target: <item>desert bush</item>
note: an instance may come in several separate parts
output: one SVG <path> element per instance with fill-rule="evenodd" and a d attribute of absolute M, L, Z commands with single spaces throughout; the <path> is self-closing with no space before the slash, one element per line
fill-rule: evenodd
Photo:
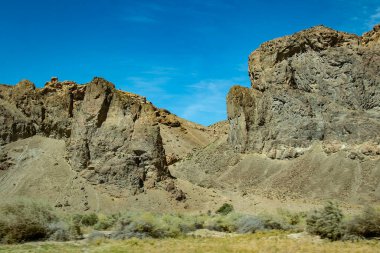
<path fill-rule="evenodd" d="M 99 220 L 97 214 L 93 213 L 89 213 L 91 214 L 75 214 L 72 218 L 74 224 L 76 224 L 84 226 L 94 226 L 98 221 Z"/>
<path fill-rule="evenodd" d="M 269 216 L 260 216 L 244 215 L 233 212 L 230 213 L 225 215 L 218 214 L 210 215 L 192 215 L 170 214 L 136 213 L 126 213 L 119 218 L 116 224 L 116 232 L 110 236 L 115 239 L 124 239 L 133 237 L 142 238 L 150 237 L 153 238 L 176 237 L 184 236 L 188 233 L 202 228 L 215 231 L 233 233 L 233 232 L 242 233 L 253 233 L 259 230 L 281 229 L 283 230 L 288 228 L 279 221 Z"/>
<path fill-rule="evenodd" d="M 299 225 L 304 219 L 307 216 L 306 213 L 302 212 L 292 212 L 286 209 L 281 209 L 281 208 L 277 210 L 277 212 L 278 214 L 283 221 L 292 226 Z"/>
<path fill-rule="evenodd" d="M 326 238 L 332 240 L 337 240 L 341 239 L 344 234 L 343 221 L 342 223 L 343 218 L 343 214 L 337 205 L 332 202 L 328 202 L 323 209 L 314 211 L 307 217 L 306 222 L 306 228 L 309 233 L 313 234 L 318 235 L 322 238 Z"/>
<path fill-rule="evenodd" d="M 109 229 L 115 225 L 118 220 L 120 216 L 119 214 L 115 214 L 111 215 L 107 215 L 109 216 L 103 215 L 98 215 L 98 220 L 96 224 L 94 225 L 94 229 L 99 230 L 105 230 Z"/>
<path fill-rule="evenodd" d="M 80 225 L 78 224 L 76 224 L 72 222 L 70 222 L 69 225 L 69 230 L 70 238 L 75 239 L 75 240 L 78 239 L 82 239 L 83 237 L 82 231 Z"/>
<path fill-rule="evenodd" d="M 165 230 L 163 222 L 159 219 L 158 215 L 153 214 L 145 212 L 146 213 L 128 213 L 123 216 L 119 219 L 117 232 L 112 235 L 113 239 L 122 239 L 134 237 L 140 238 L 144 238 L 148 237 L 157 238 L 168 237 L 170 232 Z"/>
<path fill-rule="evenodd" d="M 238 221 L 240 220 L 241 216 L 241 215 L 234 213 L 230 213 L 228 214 L 223 214 L 221 215 L 219 214 L 212 216 L 205 220 L 204 227 L 205 228 L 211 230 L 223 232 L 235 232 L 238 228 Z"/>
<path fill-rule="evenodd" d="M 287 230 L 293 228 L 293 226 L 291 225 L 285 220 L 280 217 L 275 216 L 266 214 L 261 214 L 256 216 L 250 215 L 242 215 L 237 224 L 237 232 L 240 233 L 253 233 L 260 230 Z"/>
<path fill-rule="evenodd" d="M 121 239 L 134 237 L 141 238 L 150 237 L 154 238 L 173 237 L 177 237 L 182 236 L 197 229 L 203 228 L 205 223 L 210 217 L 206 215 L 199 215 L 195 216 L 176 214 L 155 214 L 145 212 L 147 213 L 126 213 L 120 217 L 116 224 L 117 232 L 112 235 L 112 238 Z"/>
<path fill-rule="evenodd" d="M 255 215 L 245 215 L 232 212 L 226 215 L 215 215 L 206 220 L 204 224 L 204 228 L 217 231 L 226 232 L 249 233 L 253 233 L 259 230 L 286 230 L 292 227 L 285 223 L 281 220 L 271 216 L 267 215 L 253 216 Z"/>
<path fill-rule="evenodd" d="M 68 224 L 64 222 L 61 221 L 59 222 L 52 223 L 48 225 L 50 233 L 48 239 L 54 241 L 66 241 L 71 239 L 70 237 L 70 233 Z"/>
<path fill-rule="evenodd" d="M 161 217 L 162 221 L 169 230 L 171 230 L 170 234 L 175 236 L 179 236 L 196 230 L 196 229 L 200 229 L 204 227 L 205 220 L 209 217 L 202 215 L 193 216 L 177 214 L 173 215 L 174 214 L 168 214 L 166 215 L 162 215 Z"/>
<path fill-rule="evenodd" d="M 270 215 L 265 215 L 260 217 L 262 220 L 264 225 L 264 229 L 269 230 L 287 230 L 293 227 L 283 219 L 280 218 L 282 217 L 277 217 Z"/>
<path fill-rule="evenodd" d="M 220 208 L 218 208 L 216 212 L 217 214 L 226 215 L 232 212 L 233 212 L 234 209 L 233 205 L 228 203 L 224 203 Z"/>
<path fill-rule="evenodd" d="M 203 229 L 205 224 L 206 220 L 210 218 L 211 217 L 207 214 L 208 215 L 201 215 L 189 216 L 185 216 L 185 220 L 186 220 L 185 224 L 180 224 L 180 226 L 184 226 L 185 227 L 180 229 L 184 232 L 190 232 L 199 229 Z"/>
<path fill-rule="evenodd" d="M 354 217 L 354 218 L 346 223 L 346 231 L 348 238 L 352 238 L 354 235 L 354 238 L 367 238 L 380 237 L 380 211 L 372 207 L 366 207 L 363 211 L 363 213 Z"/>
<path fill-rule="evenodd" d="M 100 240 L 101 241 L 108 238 L 109 237 L 105 234 L 99 231 L 93 231 L 88 235 L 87 239 L 90 241 L 96 241 Z"/>
<path fill-rule="evenodd" d="M 260 217 L 256 216 L 248 215 L 244 215 L 246 216 L 242 216 L 237 222 L 237 228 L 236 232 L 244 234 L 245 233 L 254 233 L 259 230 L 264 230 L 265 228 L 264 222 Z"/>
<path fill-rule="evenodd" d="M 5 243 L 13 243 L 46 239 L 56 231 L 53 224 L 59 222 L 58 218 L 52 211 L 50 207 L 42 204 L 24 200 L 14 200 L 16 201 L 2 203 L 0 206 L 0 242 Z"/>

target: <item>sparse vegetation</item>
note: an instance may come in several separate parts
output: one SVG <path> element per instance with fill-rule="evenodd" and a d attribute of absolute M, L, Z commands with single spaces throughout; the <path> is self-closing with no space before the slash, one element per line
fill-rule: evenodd
<path fill-rule="evenodd" d="M 100 215 L 102 214 L 98 215 L 98 220 L 96 224 L 94 225 L 94 229 L 99 230 L 106 230 L 112 228 L 116 223 L 120 217 L 120 214 L 106 215 Z"/>
<path fill-rule="evenodd" d="M 141 238 L 151 237 L 153 238 L 176 237 L 182 236 L 189 232 L 193 231 L 197 229 L 204 228 L 204 224 L 209 217 L 205 215 L 193 216 L 174 214 L 157 214 L 145 212 L 143 213 L 126 213 L 119 219 L 116 226 L 117 227 L 117 231 L 112 237 L 116 239 L 122 239 L 134 237 Z"/>
<path fill-rule="evenodd" d="M 332 240 L 338 240 L 342 238 L 344 234 L 343 221 L 343 213 L 336 204 L 332 202 L 328 202 L 323 209 L 319 210 L 314 210 L 307 218 L 306 222 L 307 226 L 306 228 L 309 233 L 313 234 L 318 235 L 322 238 L 326 238 Z"/>
<path fill-rule="evenodd" d="M 362 214 L 356 216 L 351 220 L 347 223 L 346 227 L 348 235 L 355 236 L 363 238 L 367 238 L 380 237 L 380 211 L 372 207 L 369 207 L 369 206 L 364 209 Z"/>
<path fill-rule="evenodd" d="M 123 214 L 105 215 L 92 213 L 88 214 L 77 214 L 63 218 L 56 215 L 52 209 L 42 204 L 26 201 L 14 201 L 0 204 L 0 243 L 15 243 L 40 240 L 67 241 L 82 238 L 81 227 L 90 233 L 89 239 L 101 242 L 106 241 L 108 236 L 102 232 L 95 231 L 111 229 L 115 232 L 110 232 L 110 238 L 115 239 L 126 239 L 135 238 L 142 239 L 153 238 L 157 239 L 170 238 L 184 238 L 191 232 L 201 229 L 226 233 L 245 234 L 262 233 L 266 231 L 300 231 L 300 225 L 304 226 L 304 218 L 306 218 L 306 229 L 309 233 L 334 241 L 341 240 L 357 241 L 362 238 L 372 238 L 380 236 L 380 211 L 374 208 L 369 207 L 364 210 L 362 214 L 356 216 L 350 220 L 344 220 L 343 213 L 336 204 L 329 202 L 322 209 L 313 211 L 306 217 L 304 213 L 292 213 L 286 210 L 279 210 L 277 215 L 270 215 L 266 214 L 256 215 L 239 214 L 233 211 L 223 212 L 230 209 L 225 206 L 222 211 L 214 214 L 187 215 L 183 214 L 163 214 L 144 212 L 127 212 Z"/>
<path fill-rule="evenodd" d="M 328 202 L 326 206 L 322 209 L 314 212 L 309 215 L 306 221 L 307 225 L 306 230 L 312 234 L 318 235 L 322 238 L 326 238 L 332 240 L 347 240 L 356 241 L 367 238 L 368 239 L 380 236 L 380 211 L 372 207 L 366 207 L 361 214 L 349 220 L 344 220 L 343 213 L 335 203 Z"/>
<path fill-rule="evenodd" d="M 232 204 L 226 203 L 224 203 L 216 212 L 217 214 L 226 215 L 232 212 L 233 212 L 234 208 Z"/>
<path fill-rule="evenodd" d="M 246 253 L 250 252 L 265 253 L 271 252 L 282 253 L 286 253 L 290 252 L 295 253 L 330 252 L 360 253 L 367 252 L 377 252 L 380 247 L 380 241 L 376 240 L 354 242 L 328 241 L 322 241 L 317 243 L 310 239 L 297 240 L 288 238 L 286 232 L 269 231 L 252 234 L 221 238 L 195 238 L 191 237 L 181 238 L 147 239 L 142 240 L 134 238 L 126 240 L 117 240 L 101 239 L 80 244 L 71 242 L 67 242 L 63 244 L 52 243 L 36 244 L 4 245 L 0 245 L 0 252 L 14 253 L 19 252 L 64 252 L 68 253 L 91 252 L 129 252 L 133 253 L 146 252 L 154 253 L 169 252 L 179 252 L 183 253 L 198 252 L 216 252 L 220 253 L 235 252 Z"/>
<path fill-rule="evenodd" d="M 232 233 L 254 233 L 261 230 L 286 230 L 292 228 L 291 224 L 286 224 L 285 221 L 281 221 L 270 216 L 263 216 L 245 215 L 231 212 L 227 214 L 201 215 L 160 214 L 146 213 L 127 213 L 122 216 L 117 223 L 117 232 L 112 235 L 112 238 L 117 239 L 122 239 L 135 237 L 142 238 L 152 237 L 150 238 L 180 237 L 184 236 L 188 233 L 200 229 L 207 229 L 213 231 Z"/>
<path fill-rule="evenodd" d="M 99 220 L 98 215 L 94 213 L 89 213 L 91 214 L 75 214 L 72 218 L 74 224 L 78 224 L 84 226 L 94 226 Z"/>
<path fill-rule="evenodd" d="M 0 242 L 5 243 L 15 243 L 47 239 L 51 236 L 57 240 L 64 240 L 68 237 L 66 227 L 63 227 L 59 219 L 50 208 L 42 204 L 25 200 L 14 200 L 16 201 L 2 203 L 0 206 Z"/>
<path fill-rule="evenodd" d="M 307 215 L 305 212 L 290 212 L 289 210 L 283 209 L 278 209 L 277 212 L 280 217 L 287 223 L 293 226 L 300 225 L 304 222 Z"/>
<path fill-rule="evenodd" d="M 82 235 L 80 225 L 70 221 L 70 219 L 64 219 L 55 214 L 52 208 L 44 204 L 27 200 L 15 199 L 17 200 L 5 202 L 0 204 L 0 243 L 17 243 L 31 241 L 47 240 L 56 241 L 62 241 L 73 240 L 82 238 Z"/>

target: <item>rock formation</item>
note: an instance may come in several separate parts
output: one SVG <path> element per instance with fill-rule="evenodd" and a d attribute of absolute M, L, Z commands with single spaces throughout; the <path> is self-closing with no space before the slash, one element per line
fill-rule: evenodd
<path fill-rule="evenodd" d="M 181 127 L 181 120 L 185 130 L 194 131 L 192 123 L 186 122 L 166 110 L 156 108 L 143 97 L 133 94 L 116 90 L 113 84 L 101 78 L 95 78 L 89 83 L 85 85 L 79 85 L 71 81 L 59 82 L 57 78 L 53 78 L 41 89 L 37 89 L 34 84 L 29 81 L 22 81 L 15 86 L 1 85 L 0 90 L 0 144 L 2 145 L 36 135 L 40 135 L 56 139 L 63 139 L 66 143 L 66 156 L 73 170 L 79 172 L 81 176 L 95 184 L 111 184 L 138 190 L 147 187 L 154 187 L 155 183 L 166 178 L 170 178 L 170 174 L 167 169 L 167 162 L 160 129 L 164 127 Z M 7 167 L 6 158 L 4 154 L 2 167 Z M 193 141 L 192 148 L 202 144 Z M 172 137 L 166 133 L 164 142 Z M 181 140 L 186 143 L 186 138 L 181 136 Z M 184 154 L 172 154 L 177 157 Z M 206 135 L 201 138 L 207 139 Z"/>
<path fill-rule="evenodd" d="M 283 200 L 291 198 L 307 200 L 332 199 L 358 203 L 380 201 L 380 32 L 380 24 L 371 31 L 361 36 L 339 32 L 323 26 L 318 26 L 281 38 L 264 43 L 249 56 L 248 70 L 251 81 L 251 87 L 232 86 L 227 97 L 227 104 L 229 128 L 228 135 L 189 156 L 180 163 L 170 168 L 174 176 L 184 178 L 196 184 L 209 188 L 232 189 L 266 196 Z"/>
<path fill-rule="evenodd" d="M 365 146 L 369 149 L 366 153 L 379 156 L 380 128 L 380 24 L 370 32 L 366 33 L 362 37 L 333 30 L 323 26 L 317 26 L 292 35 L 277 39 L 264 43 L 249 56 L 249 74 L 251 81 L 251 88 L 235 86 L 230 91 L 227 98 L 228 112 L 228 118 L 230 123 L 229 142 L 235 149 L 242 152 L 253 151 L 266 154 L 272 158 L 292 158 L 300 156 L 316 141 L 323 141 L 326 146 L 334 146 L 338 149 L 353 149 L 358 146 Z"/>
<path fill-rule="evenodd" d="M 60 188 L 66 195 L 62 198 L 60 192 L 50 195 L 58 198 L 60 206 L 76 194 L 81 196 L 72 200 L 86 208 L 99 208 L 99 194 L 104 197 L 104 206 L 131 200 L 130 196 L 117 193 L 121 189 L 131 189 L 133 193 L 149 190 L 155 200 L 160 200 L 158 188 L 178 201 L 186 199 L 187 193 L 193 194 L 192 201 L 198 205 L 206 188 L 213 188 L 230 195 L 243 193 L 255 197 L 260 195 L 268 198 L 308 200 L 332 198 L 354 203 L 366 203 L 380 200 L 380 24 L 371 31 L 361 36 L 339 32 L 323 26 L 314 27 L 295 34 L 264 43 L 249 56 L 250 88 L 236 86 L 232 87 L 227 97 L 228 121 L 220 122 L 207 128 L 184 120 L 163 109 L 158 109 L 143 97 L 116 89 L 113 84 L 101 78 L 94 78 L 89 84 L 79 85 L 70 81 L 61 82 L 55 77 L 39 90 L 31 81 L 22 81 L 14 86 L 0 85 L 0 195 L 25 194 L 30 189 L 41 192 Z M 61 156 L 46 163 L 39 161 L 39 157 L 48 157 L 47 153 Z M 57 175 L 70 175 L 69 183 L 61 182 Z M 53 183 L 45 187 L 45 171 Z M 186 194 L 176 186 L 181 183 L 187 190 Z M 155 209 L 162 209 L 161 202 L 157 201 Z M 30 177 L 31 183 L 20 183 Z M 172 175 L 181 179 L 173 182 Z M 46 166 L 38 171 L 38 166 Z"/>

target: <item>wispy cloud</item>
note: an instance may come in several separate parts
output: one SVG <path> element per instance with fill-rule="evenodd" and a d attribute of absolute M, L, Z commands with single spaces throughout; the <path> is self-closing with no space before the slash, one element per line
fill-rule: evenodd
<path fill-rule="evenodd" d="M 236 77 L 238 78 L 224 79 L 217 79 L 203 80 L 197 83 L 188 86 L 189 92 L 181 100 L 180 106 L 183 108 L 179 110 L 179 116 L 189 120 L 198 122 L 202 124 L 207 125 L 226 119 L 226 95 L 232 85 L 246 81 L 244 77 Z"/>
<path fill-rule="evenodd" d="M 373 27 L 373 26 L 379 23 L 380 23 L 380 7 L 379 7 L 376 9 L 375 10 L 373 14 L 372 12 L 372 16 L 371 14 L 367 23 L 368 26 L 371 30 Z"/>
<path fill-rule="evenodd" d="M 204 125 L 209 125 L 221 120 L 226 119 L 226 97 L 229 90 L 233 85 L 238 84 L 248 86 L 249 82 L 246 72 L 246 67 L 237 65 L 235 69 L 245 69 L 244 73 L 239 71 L 236 77 L 221 79 L 206 78 L 202 80 L 198 75 L 180 68 L 161 64 L 163 65 L 142 66 L 134 71 L 134 74 L 125 78 L 126 82 L 125 89 L 144 96 L 156 106 L 164 108 L 181 117 Z"/>
<path fill-rule="evenodd" d="M 173 95 L 169 93 L 165 87 L 168 82 L 172 79 L 169 77 L 162 76 L 151 78 L 141 77 L 137 76 L 127 77 L 127 81 L 129 88 L 129 90 L 140 95 L 147 96 L 148 100 L 161 101 L 167 99 L 173 98 Z"/>
<path fill-rule="evenodd" d="M 165 83 L 171 79 L 167 77 L 162 77 L 151 79 L 153 78 L 145 78 L 137 76 L 131 76 L 133 77 L 128 77 L 127 80 L 128 81 L 133 85 L 136 87 L 142 88 L 146 88 L 150 86 L 154 86 L 154 87 Z"/>
<path fill-rule="evenodd" d="M 161 65 L 159 66 L 141 66 L 133 71 L 134 74 L 125 78 L 127 84 L 125 88 L 130 91 L 147 97 L 149 101 L 153 102 L 158 106 L 165 104 L 166 100 L 168 100 L 174 97 L 174 93 L 170 88 L 174 79 L 179 75 L 180 71 L 176 68 L 169 66 Z"/>

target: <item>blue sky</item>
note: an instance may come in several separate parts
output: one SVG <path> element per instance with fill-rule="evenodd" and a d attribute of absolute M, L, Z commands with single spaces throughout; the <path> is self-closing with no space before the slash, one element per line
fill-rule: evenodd
<path fill-rule="evenodd" d="M 181 117 L 206 125 L 226 118 L 225 97 L 230 87 L 235 84 L 250 86 L 247 71 L 247 59 L 250 52 L 267 40 L 290 34 L 315 25 L 323 24 L 338 30 L 360 34 L 371 29 L 373 25 L 380 22 L 380 0 L 292 1 L 284 1 L 184 0 L 140 1 L 118 0 L 0 0 L 0 83 L 14 84 L 23 79 L 29 79 L 41 87 L 52 76 L 58 76 L 60 80 L 73 80 L 79 83 L 89 82 L 94 76 L 101 76 L 114 83 L 117 88 L 145 96 L 157 106 L 168 109 Z"/>

